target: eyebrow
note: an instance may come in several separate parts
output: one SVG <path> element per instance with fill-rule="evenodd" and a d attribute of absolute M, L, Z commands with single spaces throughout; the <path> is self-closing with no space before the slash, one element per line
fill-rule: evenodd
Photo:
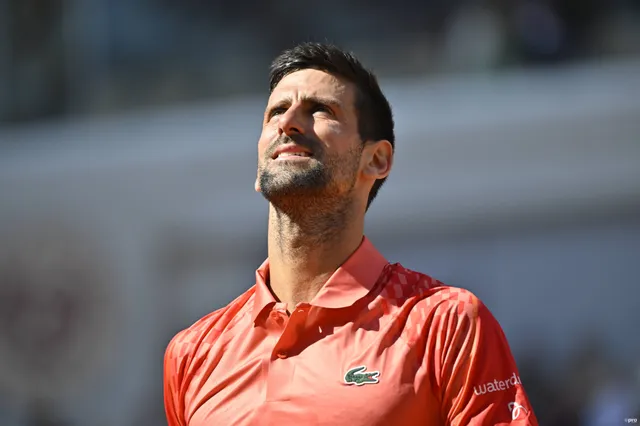
<path fill-rule="evenodd" d="M 325 105 L 333 107 L 338 109 L 342 109 L 342 103 L 335 99 L 331 98 L 310 95 L 308 96 L 304 96 L 299 100 L 305 103 Z M 291 97 L 286 97 L 269 106 L 267 112 L 268 114 L 273 110 L 293 103 Z"/>

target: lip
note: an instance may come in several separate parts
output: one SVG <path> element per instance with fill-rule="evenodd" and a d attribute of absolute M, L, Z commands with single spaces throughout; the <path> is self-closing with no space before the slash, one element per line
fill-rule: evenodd
<path fill-rule="evenodd" d="M 273 153 L 272 158 L 274 160 L 278 158 L 278 156 L 284 153 L 304 153 L 309 155 L 299 158 L 308 158 L 312 155 L 311 151 L 303 148 L 295 144 L 287 144 L 281 146 Z"/>

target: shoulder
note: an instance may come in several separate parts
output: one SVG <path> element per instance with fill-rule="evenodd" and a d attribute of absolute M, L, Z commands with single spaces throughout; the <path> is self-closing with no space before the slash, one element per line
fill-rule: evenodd
<path fill-rule="evenodd" d="M 240 322 L 252 304 L 255 287 L 252 287 L 233 301 L 224 307 L 210 313 L 206 315 L 188 327 L 180 331 L 172 338 L 167 347 L 165 354 L 165 361 L 172 359 L 178 362 L 186 358 L 191 357 L 201 352 L 206 352 L 217 340 L 223 334 L 233 330 L 234 326 Z"/>
<path fill-rule="evenodd" d="M 425 337 L 431 332 L 473 331 L 481 318 L 485 318 L 492 322 L 491 314 L 481 300 L 471 290 L 448 285 L 426 274 L 408 269 L 399 264 L 393 264 L 390 269 L 386 285 L 381 295 L 387 302 L 396 307 L 398 314 L 396 320 L 406 323 L 404 337 L 411 341 Z"/>
<path fill-rule="evenodd" d="M 406 305 L 427 312 L 435 311 L 442 312 L 450 311 L 459 315 L 474 317 L 478 315 L 482 302 L 472 291 L 459 287 L 448 285 L 426 274 L 408 269 L 398 263 L 391 265 L 386 285 L 383 291 L 383 296 L 398 305 Z"/>

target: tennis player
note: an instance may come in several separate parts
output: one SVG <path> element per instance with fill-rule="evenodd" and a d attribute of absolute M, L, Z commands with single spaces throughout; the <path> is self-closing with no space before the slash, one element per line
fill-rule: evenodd
<path fill-rule="evenodd" d="M 169 426 L 250 425 L 317 425 L 538 426 L 503 330 L 486 306 L 470 291 L 445 285 L 431 277 L 388 262 L 364 234 L 364 216 L 392 168 L 394 148 L 394 125 L 391 109 L 374 76 L 352 55 L 328 44 L 304 43 L 286 51 L 274 60 L 270 74 L 270 92 L 258 145 L 258 169 L 255 188 L 269 202 L 268 257 L 256 272 L 256 284 L 227 306 L 208 315 L 175 336 L 166 349 L 164 369 L 164 400 Z"/>

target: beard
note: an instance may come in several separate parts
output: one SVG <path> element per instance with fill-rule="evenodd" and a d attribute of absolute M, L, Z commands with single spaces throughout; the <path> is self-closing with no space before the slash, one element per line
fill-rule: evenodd
<path fill-rule="evenodd" d="M 342 201 L 349 199 L 355 184 L 363 147 L 359 146 L 342 155 L 336 154 L 330 155 L 325 153 L 320 142 L 302 136 L 286 137 L 279 138 L 267 151 L 263 160 L 259 165 L 259 182 L 262 196 L 278 209 L 288 211 L 313 208 L 324 210 L 334 208 Z M 292 142 L 312 152 L 312 156 L 308 161 L 300 162 L 279 162 L 272 160 L 272 153 L 280 146 Z"/>
<path fill-rule="evenodd" d="M 259 180 L 262 194 L 268 201 L 272 202 L 280 198 L 299 197 L 309 197 L 315 195 L 321 195 L 322 191 L 328 187 L 331 181 L 331 174 L 326 165 L 314 159 L 308 161 L 314 164 L 306 164 L 302 166 L 294 164 L 287 164 L 277 165 L 279 170 L 273 170 L 277 167 L 270 168 L 266 167 L 261 168 Z"/>

